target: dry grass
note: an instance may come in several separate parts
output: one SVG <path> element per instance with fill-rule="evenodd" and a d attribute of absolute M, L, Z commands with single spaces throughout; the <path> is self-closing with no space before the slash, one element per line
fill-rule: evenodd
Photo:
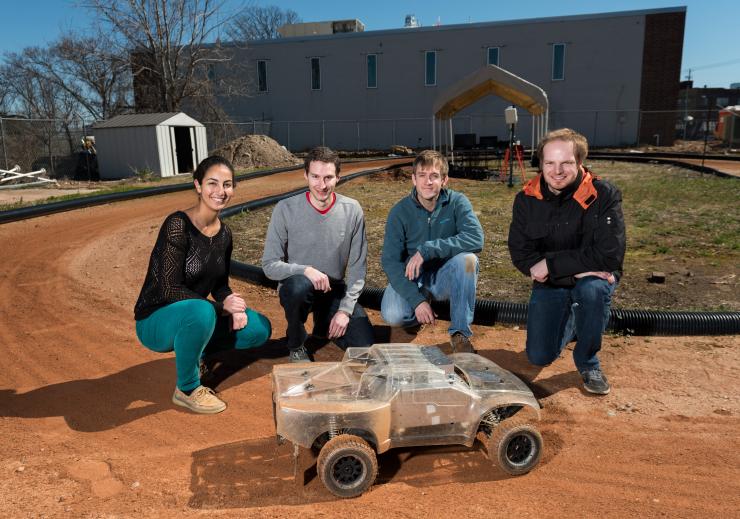
<path fill-rule="evenodd" d="M 628 235 L 625 275 L 615 296 L 615 305 L 619 307 L 682 310 L 740 310 L 737 282 L 740 262 L 740 216 L 737 207 L 740 196 L 740 181 L 704 175 L 673 166 L 595 161 L 590 166 L 599 175 L 608 179 L 622 190 Z M 480 256 L 481 272 L 478 296 L 502 301 L 525 302 L 529 295 L 530 281 L 511 266 L 506 242 L 513 198 L 519 187 L 511 189 L 498 182 L 451 179 L 450 187 L 463 192 L 470 198 L 485 231 L 486 245 Z M 385 286 L 386 280 L 379 263 L 386 216 L 392 205 L 409 192 L 412 182 L 404 175 L 385 174 L 347 183 L 339 187 L 337 191 L 360 201 L 365 212 L 369 246 L 367 283 L 371 286 Z M 235 235 L 235 258 L 248 263 L 259 264 L 271 208 L 240 215 L 228 221 Z M 662 271 L 668 276 L 665 284 L 648 283 L 647 279 L 652 271 Z"/>

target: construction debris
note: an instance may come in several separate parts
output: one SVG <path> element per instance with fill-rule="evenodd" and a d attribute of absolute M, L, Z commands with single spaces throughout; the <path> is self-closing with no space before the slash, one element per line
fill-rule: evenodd
<path fill-rule="evenodd" d="M 46 170 L 42 168 L 36 171 L 27 173 L 21 173 L 21 169 L 19 165 L 15 165 L 11 170 L 0 169 L 0 189 L 15 189 L 23 187 L 39 186 L 47 184 L 58 185 L 56 180 L 40 177 L 46 173 Z"/>

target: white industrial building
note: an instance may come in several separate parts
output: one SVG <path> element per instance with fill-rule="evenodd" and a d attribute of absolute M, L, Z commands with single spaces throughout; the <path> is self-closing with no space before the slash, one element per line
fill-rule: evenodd
<path fill-rule="evenodd" d="M 240 128 L 268 134 L 294 151 L 320 144 L 342 149 L 365 148 L 386 148 L 393 144 L 432 147 L 435 138 L 434 108 L 449 88 L 487 65 L 495 65 L 543 90 L 550 103 L 544 118 L 551 128 L 569 126 L 585 134 L 596 146 L 629 145 L 639 142 L 672 143 L 675 131 L 674 113 L 679 85 L 686 7 L 678 7 L 569 16 L 371 31 L 338 32 L 332 24 L 332 34 L 302 34 L 298 29 L 282 31 L 289 37 L 235 44 L 232 61 L 213 65 L 208 77 L 217 82 L 239 68 L 247 71 L 242 81 L 253 85 L 250 95 L 220 94 L 219 103 L 234 122 L 245 123 Z M 502 112 L 511 103 L 493 94 L 454 114 L 451 133 L 508 138 Z M 516 134 L 526 146 L 540 133 L 539 116 L 523 113 Z"/>

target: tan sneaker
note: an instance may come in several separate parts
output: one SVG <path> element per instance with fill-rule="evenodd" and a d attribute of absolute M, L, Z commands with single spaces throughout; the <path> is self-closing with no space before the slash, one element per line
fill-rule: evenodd
<path fill-rule="evenodd" d="M 463 352 L 470 353 L 477 353 L 470 340 L 470 339 L 458 331 L 451 336 L 450 341 L 453 353 L 459 353 Z"/>
<path fill-rule="evenodd" d="M 178 388 L 176 388 L 172 398 L 173 403 L 180 406 L 185 407 L 196 413 L 207 414 L 213 414 L 221 412 L 227 408 L 226 403 L 218 398 L 213 390 L 202 385 L 194 389 L 190 395 L 187 395 Z"/>

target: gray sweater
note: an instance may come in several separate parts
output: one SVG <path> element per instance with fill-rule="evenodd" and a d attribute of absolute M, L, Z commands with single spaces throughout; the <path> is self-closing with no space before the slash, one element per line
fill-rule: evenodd
<path fill-rule="evenodd" d="M 306 267 L 311 266 L 327 275 L 333 281 L 345 281 L 347 289 L 338 309 L 351 314 L 365 283 L 367 248 L 363 210 L 356 200 L 337 194 L 335 204 L 326 214 L 321 214 L 308 203 L 305 192 L 279 202 L 273 210 L 267 233 L 262 260 L 262 268 L 269 279 L 280 281 L 297 274 L 303 274 Z"/>

